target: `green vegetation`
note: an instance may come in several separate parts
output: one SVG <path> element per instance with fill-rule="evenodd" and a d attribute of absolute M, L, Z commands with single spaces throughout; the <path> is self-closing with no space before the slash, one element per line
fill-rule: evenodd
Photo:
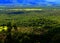
<path fill-rule="evenodd" d="M 0 25 L 2 26 L 6 26 L 9 28 L 5 31 L 6 30 L 2 30 L 2 32 L 0 32 L 0 43 L 59 43 L 60 41 L 59 42 L 60 38 L 60 9 L 44 9 L 40 11 L 24 11 L 26 10 L 21 11 L 17 10 L 18 11 L 6 10 L 2 10 L 0 13 Z"/>

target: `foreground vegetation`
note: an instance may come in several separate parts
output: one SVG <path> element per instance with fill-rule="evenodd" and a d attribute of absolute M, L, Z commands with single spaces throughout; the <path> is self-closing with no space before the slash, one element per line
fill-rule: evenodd
<path fill-rule="evenodd" d="M 43 9 L 45 10 L 37 11 L 24 11 L 26 10 L 20 11 L 11 11 L 13 10 L 9 11 L 11 10 L 7 11 L 2 11 L 0 12 L 2 14 L 0 14 L 0 24 L 4 29 L 4 26 L 7 26 L 8 27 L 6 31 L 3 29 L 0 33 L 0 43 L 59 43 L 60 41 L 59 42 L 60 38 L 60 10 L 58 9 Z M 1 12 L 3 12 L 3 15 L 2 13 Z"/>

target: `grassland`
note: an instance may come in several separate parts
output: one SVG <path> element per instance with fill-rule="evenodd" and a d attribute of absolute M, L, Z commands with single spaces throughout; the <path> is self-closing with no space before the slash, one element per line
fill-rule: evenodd
<path fill-rule="evenodd" d="M 4 30 L 2 32 L 0 32 L 1 35 L 0 35 L 1 38 L 2 36 L 5 37 L 6 36 L 6 38 L 5 39 L 3 38 L 2 39 L 0 38 L 0 41 L 1 43 L 9 43 L 10 41 L 11 43 L 59 43 L 60 41 L 59 41 L 60 40 L 60 9 L 56 9 L 54 8 L 54 9 L 52 9 L 50 8 L 50 9 L 42 9 L 42 10 L 24 10 L 24 9 L 20 10 L 17 9 L 17 10 L 13 10 L 11 9 L 11 10 L 10 9 L 0 10 L 0 25 L 2 25 L 4 24 L 9 27 L 11 25 L 10 29 L 11 28 L 11 31 L 10 32 L 9 31 L 4 31 Z M 9 32 L 11 34 L 11 39 L 9 40 L 9 38 L 7 38 Z M 11 24 L 9 26 L 7 25 L 8 23 L 11 22 Z M 14 27 L 13 25 L 17 25 Z M 16 30 L 15 27 L 18 29 Z M 6 35 L 4 36 L 4 35 Z M 12 27 L 12 28 L 11 27 Z M 8 28 L 9 29 L 9 28 Z M 11 32 L 11 33 L 10 32 Z M 3 40 L 2 40 L 3 39 Z M 12 42 L 11 42 L 12 41 Z"/>

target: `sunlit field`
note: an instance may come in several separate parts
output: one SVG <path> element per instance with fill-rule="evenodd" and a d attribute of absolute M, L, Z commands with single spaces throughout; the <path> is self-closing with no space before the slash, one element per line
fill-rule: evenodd
<path fill-rule="evenodd" d="M 0 26 L 0 32 L 4 30 L 5 31 L 7 31 L 8 27 L 6 26 L 2 27 L 4 26 Z"/>
<path fill-rule="evenodd" d="M 0 12 L 0 43 L 59 43 L 60 41 L 59 42 L 60 38 L 60 9 L 50 8 L 51 9 L 47 8 L 41 8 L 37 9 L 33 8 L 35 9 L 31 9 L 25 8 L 27 9 L 1 9 Z"/>

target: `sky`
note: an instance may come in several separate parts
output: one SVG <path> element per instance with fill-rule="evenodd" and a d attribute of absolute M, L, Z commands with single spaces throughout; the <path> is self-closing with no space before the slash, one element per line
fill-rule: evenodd
<path fill-rule="evenodd" d="M 60 0 L 0 0 L 0 5 L 51 5 L 60 4 Z"/>

